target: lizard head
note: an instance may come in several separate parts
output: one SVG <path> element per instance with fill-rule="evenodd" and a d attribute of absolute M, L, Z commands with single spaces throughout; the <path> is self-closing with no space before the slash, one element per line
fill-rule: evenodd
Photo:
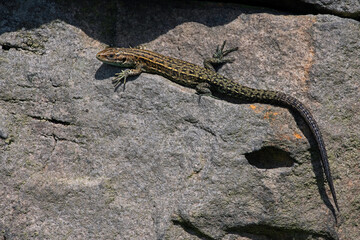
<path fill-rule="evenodd" d="M 130 56 L 124 51 L 120 48 L 106 48 L 96 54 L 96 58 L 102 62 L 112 65 L 123 67 L 134 67 L 136 64 Z"/>

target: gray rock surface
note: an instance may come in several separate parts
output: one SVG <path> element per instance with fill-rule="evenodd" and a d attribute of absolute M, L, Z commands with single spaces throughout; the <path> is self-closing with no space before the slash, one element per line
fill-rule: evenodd
<path fill-rule="evenodd" d="M 309 4 L 314 5 L 315 8 L 319 10 L 326 11 L 326 12 L 342 16 L 359 18 L 360 16 L 360 1 L 358 0 L 300 0 L 302 1 Z"/>
<path fill-rule="evenodd" d="M 286 10 L 291 11 L 302 14 L 307 13 L 311 13 L 318 14 L 316 13 L 327 14 L 331 14 L 343 17 L 347 17 L 356 19 L 360 19 L 360 0 L 279 0 L 275 1 L 259 0 L 237 0 L 236 2 L 243 4 L 247 4 L 251 5 L 255 4 L 259 6 Z"/>
<path fill-rule="evenodd" d="M 129 2 L 89 3 L 85 1 L 71 4 L 38 0 L 20 4 L 19 0 L 1 5 L 0 40 L 0 142 L 0 238 L 11 239 L 252 239 L 359 239 L 360 191 L 359 81 L 360 77 L 360 25 L 358 21 L 327 15 L 309 15 L 293 16 L 256 8 L 246 8 L 237 5 L 204 3 L 142 4 L 135 7 Z M 225 38 L 229 47 L 239 46 L 239 50 L 231 55 L 237 60 L 220 68 L 219 72 L 246 85 L 259 88 L 280 90 L 298 98 L 308 106 L 319 123 L 326 144 L 341 211 L 336 222 L 331 197 L 323 175 L 314 141 L 300 117 L 284 108 L 261 104 L 237 104 L 204 96 L 199 103 L 194 90 L 183 87 L 157 75 L 143 74 L 128 81 L 125 91 L 114 92 L 110 79 L 120 69 L 103 65 L 95 59 L 95 54 L 110 43 L 120 46 L 145 44 L 148 49 L 200 65 Z"/>

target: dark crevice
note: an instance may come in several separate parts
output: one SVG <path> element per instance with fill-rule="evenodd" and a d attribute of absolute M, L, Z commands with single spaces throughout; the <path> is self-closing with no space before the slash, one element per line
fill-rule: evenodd
<path fill-rule="evenodd" d="M 7 44 L 3 44 L 2 47 L 3 50 L 7 51 L 11 49 L 13 47 Z"/>
<path fill-rule="evenodd" d="M 50 119 L 48 119 L 46 120 L 54 124 L 69 125 L 71 125 L 71 123 L 67 121 L 60 120 L 52 118 Z"/>
<path fill-rule="evenodd" d="M 1 98 L 0 96 L 0 101 L 2 101 L 12 103 L 27 102 L 34 102 L 33 99 L 27 98 L 29 99 L 24 99 L 8 98 Z"/>
<path fill-rule="evenodd" d="M 191 235 L 195 236 L 202 240 L 215 240 L 215 239 L 202 232 L 192 224 L 190 222 L 186 222 L 182 221 L 173 220 L 174 225 L 177 225 L 182 227 L 184 231 L 185 231 Z"/>
<path fill-rule="evenodd" d="M 30 117 L 37 120 L 44 120 L 54 124 L 59 124 L 67 126 L 72 124 L 71 123 L 71 122 L 61 120 L 52 118 L 48 119 L 50 118 L 46 118 L 38 116 L 28 115 Z"/>
<path fill-rule="evenodd" d="M 290 157 L 290 153 L 278 148 L 269 146 L 268 147 L 264 147 L 259 150 L 248 153 L 245 154 L 245 158 L 248 160 L 249 164 L 261 169 L 271 169 L 283 167 L 292 167 L 294 164 L 294 159 Z"/>
<path fill-rule="evenodd" d="M 194 126 L 196 126 L 200 129 L 210 134 L 211 134 L 211 135 L 216 137 L 216 133 L 210 128 L 201 124 L 197 124 Z"/>
<path fill-rule="evenodd" d="M 21 49 L 24 50 L 29 50 L 29 49 L 22 47 L 21 46 L 9 43 L 3 43 L 2 45 L 1 43 L 2 49 L 7 51 L 13 48 L 17 50 Z"/>
<path fill-rule="evenodd" d="M 28 51 L 34 53 L 40 54 L 41 55 L 45 53 L 38 50 L 30 48 L 31 47 L 22 46 L 14 44 L 12 44 L 7 42 L 5 43 L 1 43 L 0 46 L 1 46 L 3 50 L 8 51 L 11 49 L 21 50 Z"/>

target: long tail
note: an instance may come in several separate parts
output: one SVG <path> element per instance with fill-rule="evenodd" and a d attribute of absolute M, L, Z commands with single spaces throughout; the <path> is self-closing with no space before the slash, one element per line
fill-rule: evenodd
<path fill-rule="evenodd" d="M 334 202 L 337 209 L 339 211 L 336 195 L 329 166 L 327 154 L 324 142 L 318 126 L 315 120 L 308 109 L 300 101 L 293 97 L 287 95 L 281 92 L 251 88 L 237 83 L 235 81 L 231 81 L 225 78 L 221 81 L 217 80 L 223 76 L 217 75 L 216 81 L 215 83 L 218 87 L 219 91 L 233 97 L 243 100 L 251 102 L 258 102 L 265 103 L 276 104 L 290 108 L 295 109 L 303 118 L 306 122 L 315 138 L 320 152 L 322 165 L 324 170 L 327 181 L 329 185 Z"/>
<path fill-rule="evenodd" d="M 337 209 L 339 212 L 339 207 L 337 201 L 335 190 L 332 178 L 326 150 L 324 142 L 321 133 L 317 124 L 310 112 L 305 106 L 305 105 L 295 98 L 280 92 L 276 92 L 275 101 L 279 101 L 280 104 L 289 106 L 289 107 L 293 108 L 298 111 L 308 125 L 312 133 L 315 138 L 320 152 L 322 165 L 324 170 L 327 181 L 329 185 L 334 202 Z"/>

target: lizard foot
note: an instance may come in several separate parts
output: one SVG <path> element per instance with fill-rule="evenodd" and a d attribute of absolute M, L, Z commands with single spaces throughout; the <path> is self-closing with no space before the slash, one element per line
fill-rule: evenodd
<path fill-rule="evenodd" d="M 235 47 L 224 51 L 225 43 L 226 45 L 226 40 L 225 40 L 222 45 L 221 47 L 218 45 L 214 54 L 213 53 L 213 58 L 218 60 L 218 63 L 229 63 L 234 61 L 234 59 L 223 59 L 224 57 L 230 53 L 238 50 L 238 47 Z"/>
<path fill-rule="evenodd" d="M 129 75 L 131 75 L 131 70 L 129 69 L 127 69 L 120 72 L 121 73 L 116 73 L 115 76 L 116 76 L 112 81 L 112 82 L 114 85 L 115 91 L 123 82 L 124 86 L 124 90 L 125 88 L 126 80 Z"/>
<path fill-rule="evenodd" d="M 230 53 L 238 50 L 238 47 L 233 48 L 226 50 L 224 50 L 224 49 L 226 42 L 225 40 L 221 46 L 221 47 L 218 45 L 215 52 L 212 57 L 213 58 L 205 59 L 204 62 L 204 67 L 211 70 L 216 71 L 214 67 L 214 65 L 218 65 L 228 63 L 234 62 L 232 61 L 236 60 L 232 58 L 228 59 L 224 59 L 224 57 Z"/>

